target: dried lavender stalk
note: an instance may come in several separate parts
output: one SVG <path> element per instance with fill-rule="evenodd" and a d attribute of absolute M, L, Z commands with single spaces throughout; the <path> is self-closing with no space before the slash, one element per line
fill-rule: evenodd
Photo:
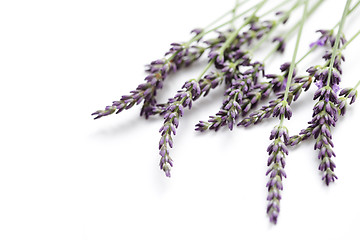
<path fill-rule="evenodd" d="M 286 174 L 284 170 L 285 164 L 285 159 L 288 154 L 288 150 L 285 143 L 289 137 L 287 128 L 281 125 L 275 127 L 272 131 L 270 136 L 270 140 L 274 140 L 267 149 L 269 156 L 267 164 L 269 167 L 265 175 L 269 175 L 269 180 L 266 185 L 268 189 L 268 194 L 267 199 L 269 202 L 267 208 L 267 212 L 272 223 L 276 224 L 280 209 L 281 191 L 283 190 L 283 186 L 282 181 L 284 176 L 286 179 Z"/>
<path fill-rule="evenodd" d="M 209 90 L 211 88 L 215 88 L 217 85 L 221 84 L 223 80 L 223 76 L 218 78 L 210 78 L 209 74 L 199 81 L 194 79 L 186 82 L 182 88 L 175 96 L 175 97 L 169 100 L 169 103 L 164 116 L 164 123 L 160 130 L 162 136 L 159 143 L 159 147 L 161 159 L 160 162 L 160 167 L 165 173 L 167 177 L 170 177 L 170 168 L 173 166 L 173 162 L 169 154 L 169 147 L 172 148 L 173 146 L 172 133 L 174 136 L 179 125 L 179 118 L 183 116 L 184 110 L 187 106 L 190 110 L 191 109 L 193 101 L 199 98 L 203 94 L 205 95 Z"/>
<path fill-rule="evenodd" d="M 321 69 L 314 67 L 310 70 L 317 72 L 315 74 L 315 83 L 319 88 L 314 95 L 314 100 L 318 99 L 318 100 L 313 109 L 313 119 L 308 123 L 310 124 L 309 128 L 312 129 L 311 135 L 316 139 L 314 150 L 319 149 L 318 157 L 321 161 L 318 169 L 323 172 L 322 181 L 323 179 L 328 186 L 330 182 L 334 182 L 337 177 L 334 172 L 336 165 L 331 158 L 336 156 L 332 149 L 334 145 L 332 141 L 331 127 L 335 127 L 339 112 L 341 113 L 337 93 L 341 79 L 341 62 L 344 58 L 341 51 L 339 51 L 339 46 L 343 27 L 349 7 L 350 1 L 348 0 L 346 3 L 334 45 L 331 52 L 327 52 L 323 57 L 328 63 L 325 68 Z M 307 132 L 308 135 L 309 130 Z"/>
<path fill-rule="evenodd" d="M 301 23 L 299 30 L 295 47 L 291 63 L 289 67 L 288 78 L 286 85 L 286 87 L 282 101 L 275 106 L 273 114 L 274 117 L 279 117 L 281 123 L 273 129 L 270 135 L 270 140 L 274 140 L 267 149 L 269 155 L 268 162 L 269 168 L 265 175 L 269 175 L 269 180 L 266 186 L 268 189 L 268 193 L 267 200 L 269 201 L 267 209 L 267 213 L 271 222 L 275 224 L 277 223 L 277 219 L 280 211 L 280 205 L 281 195 L 280 193 L 283 189 L 282 178 L 287 176 L 284 170 L 285 164 L 285 159 L 288 152 L 286 145 L 289 139 L 288 129 L 283 124 L 285 118 L 290 119 L 292 115 L 292 111 L 290 107 L 290 103 L 287 101 L 295 66 L 296 57 L 304 23 L 306 19 L 308 1 L 304 1 L 304 10 Z"/>

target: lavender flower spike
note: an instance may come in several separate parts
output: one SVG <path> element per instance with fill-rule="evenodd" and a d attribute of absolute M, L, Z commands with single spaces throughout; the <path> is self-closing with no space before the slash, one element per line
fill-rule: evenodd
<path fill-rule="evenodd" d="M 268 199 L 267 213 L 271 222 L 276 224 L 280 209 L 281 191 L 283 190 L 283 186 L 282 181 L 284 176 L 286 179 L 286 174 L 284 170 L 285 164 L 285 158 L 288 154 L 288 150 L 285 144 L 289 138 L 288 131 L 285 127 L 281 126 L 276 126 L 272 131 L 270 136 L 270 140 L 274 140 L 267 149 L 269 155 L 268 162 L 269 167 L 266 173 L 267 176 L 269 176 L 269 180 L 266 186 L 268 188 L 268 192 L 267 201 Z"/>
<path fill-rule="evenodd" d="M 154 106 L 156 105 L 156 96 L 157 90 L 161 89 L 163 85 L 163 82 L 169 74 L 184 66 L 188 66 L 195 61 L 202 55 L 206 48 L 195 45 L 187 46 L 186 44 L 172 43 L 169 51 L 164 55 L 171 55 L 170 57 L 156 60 L 147 65 L 147 70 L 148 74 L 145 78 L 145 83 L 139 85 L 135 90 L 131 91 L 129 95 L 122 96 L 120 100 L 114 101 L 112 105 L 105 108 L 105 110 L 99 110 L 93 113 L 96 119 L 109 115 L 115 112 L 119 113 L 125 109 L 129 109 L 135 105 L 144 102 L 140 114 L 145 116 L 146 118 L 157 113 L 152 111 Z"/>
<path fill-rule="evenodd" d="M 194 79 L 188 81 L 183 85 L 182 90 L 178 91 L 174 98 L 169 99 L 168 104 L 164 113 L 164 122 L 162 127 L 160 128 L 161 136 L 159 144 L 159 153 L 161 157 L 160 162 L 160 167 L 165 173 L 167 177 L 171 177 L 170 170 L 173 165 L 173 161 L 169 154 L 169 148 L 173 148 L 173 144 L 172 135 L 176 135 L 176 130 L 179 125 L 179 119 L 183 116 L 185 107 L 191 109 L 193 101 L 197 100 L 202 95 L 207 95 L 210 89 L 218 86 L 223 80 L 216 77 L 212 78 L 213 74 L 209 74 L 199 81 L 197 81 Z"/>

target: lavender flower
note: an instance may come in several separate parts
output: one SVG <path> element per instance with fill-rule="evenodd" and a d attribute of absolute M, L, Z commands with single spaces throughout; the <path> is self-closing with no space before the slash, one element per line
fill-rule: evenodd
<path fill-rule="evenodd" d="M 333 30 L 318 30 L 315 32 L 319 32 L 321 35 L 318 40 L 315 41 L 310 44 L 310 48 L 312 48 L 315 46 L 324 46 L 327 44 L 332 47 L 334 46 L 336 40 L 334 35 L 333 34 Z M 340 40 L 342 44 L 345 44 L 346 41 L 344 37 L 342 35 L 340 39 Z"/>
<path fill-rule="evenodd" d="M 268 192 L 267 201 L 268 199 L 267 213 L 270 219 L 270 222 L 277 223 L 277 218 L 279 214 L 280 210 L 281 191 L 283 190 L 283 186 L 282 181 L 284 176 L 286 179 L 286 174 L 284 170 L 285 164 L 285 159 L 288 154 L 288 150 L 285 143 L 288 141 L 289 137 L 288 130 L 284 126 L 280 125 L 275 127 L 272 131 L 270 136 L 270 140 L 274 140 L 267 149 L 269 156 L 267 165 L 269 167 L 266 173 L 267 176 L 269 176 L 269 180 L 266 186 L 268 188 Z"/>
<path fill-rule="evenodd" d="M 286 46 L 285 39 L 281 37 L 275 37 L 272 42 L 278 42 L 277 52 L 278 50 L 278 52 L 283 53 L 284 51 Z"/>
<path fill-rule="evenodd" d="M 251 66 L 254 67 L 238 75 L 234 75 L 234 79 L 232 79 L 231 83 L 226 91 L 225 95 L 225 99 L 221 108 L 219 112 L 214 116 L 210 116 L 209 122 L 200 121 L 196 126 L 195 130 L 200 131 L 204 131 L 208 129 L 214 129 L 216 132 L 221 126 L 228 125 L 229 130 L 232 130 L 235 122 L 242 110 L 241 106 L 243 99 L 247 99 L 247 95 L 254 87 L 257 83 L 259 77 L 259 73 L 263 71 L 263 66 L 260 62 L 256 62 Z M 243 109 L 246 110 L 246 107 Z"/>
<path fill-rule="evenodd" d="M 280 117 L 279 113 L 285 113 L 287 118 L 291 117 L 291 112 L 288 111 L 292 101 L 296 101 L 299 97 L 303 90 L 306 91 L 309 89 L 312 82 L 312 76 L 295 77 L 294 82 L 290 86 L 288 97 L 286 100 L 287 104 L 284 105 L 284 92 L 277 93 L 277 99 L 273 100 L 270 100 L 268 104 L 263 106 L 259 109 L 253 112 L 247 117 L 243 119 L 238 124 L 238 126 L 243 125 L 241 126 L 247 127 L 259 123 L 263 120 L 272 116 Z M 283 83 L 284 79 L 288 79 L 283 75 L 264 75 L 273 80 L 270 81 L 268 86 L 272 86 L 272 88 L 276 90 L 280 88 L 284 88 Z M 285 74 L 289 74 L 286 71 Z"/>
<path fill-rule="evenodd" d="M 160 130 L 162 136 L 159 143 L 159 147 L 161 159 L 160 162 L 160 167 L 165 173 L 167 177 L 170 177 L 170 170 L 173 165 L 173 161 L 169 155 L 169 151 L 168 148 L 173 146 L 173 141 L 171 135 L 176 135 L 176 129 L 179 124 L 179 118 L 183 115 L 185 106 L 191 108 L 193 96 L 200 95 L 201 91 L 199 84 L 194 80 L 190 80 L 185 83 L 182 90 L 178 91 L 174 98 L 169 100 L 169 105 L 166 110 L 166 114 L 164 116 L 164 123 Z"/>
<path fill-rule="evenodd" d="M 312 134 L 316 140 L 314 147 L 314 149 L 319 149 L 318 157 L 321 161 L 319 166 L 319 170 L 324 172 L 322 179 L 324 180 L 327 185 L 331 182 L 338 178 L 333 172 L 335 167 L 336 167 L 331 158 L 332 156 L 336 156 L 332 149 L 334 146 L 330 129 L 331 126 L 335 127 L 335 124 L 338 118 L 338 110 L 337 105 L 338 101 L 336 93 L 331 88 L 327 87 L 323 87 L 318 90 L 315 94 L 314 99 L 320 99 L 314 107 L 313 118 L 309 123 L 313 129 Z"/>
<path fill-rule="evenodd" d="M 340 93 L 338 99 L 338 103 L 336 107 L 338 108 L 339 112 L 340 115 L 344 116 L 346 112 L 347 105 L 347 101 L 346 100 L 350 99 L 350 104 L 353 104 L 355 101 L 357 96 L 357 92 L 356 88 L 344 88 Z M 301 132 L 297 135 L 292 136 L 287 144 L 293 146 L 297 145 L 302 142 L 310 138 L 311 137 L 315 127 L 314 125 L 310 125 L 305 129 L 301 130 Z"/>
<path fill-rule="evenodd" d="M 172 135 L 176 135 L 176 130 L 179 125 L 179 118 L 183 116 L 184 110 L 187 106 L 190 110 L 191 109 L 193 101 L 198 99 L 202 95 L 207 95 L 210 89 L 216 87 L 223 82 L 223 75 L 216 76 L 215 72 L 207 75 L 202 79 L 198 82 L 194 79 L 188 81 L 183 85 L 182 90 L 178 91 L 174 98 L 170 99 L 166 108 L 164 116 L 164 121 L 163 125 L 159 130 L 162 136 L 159 143 L 159 147 L 161 159 L 160 162 L 160 167 L 165 173 L 167 177 L 170 177 L 170 170 L 173 165 L 173 161 L 169 154 L 169 147 L 172 148 L 173 144 Z"/>
<path fill-rule="evenodd" d="M 353 104 L 356 100 L 357 96 L 357 92 L 356 88 L 346 88 L 342 90 L 341 90 L 340 94 L 338 95 L 342 97 L 339 97 L 338 106 L 336 107 L 338 107 L 340 111 L 340 115 L 345 115 L 347 106 L 347 99 L 351 99 L 350 104 Z"/>
<path fill-rule="evenodd" d="M 172 43 L 169 51 L 164 56 L 171 55 L 169 58 L 165 58 L 154 61 L 147 65 L 147 70 L 148 74 L 145 78 L 145 83 L 141 84 L 134 90 L 130 92 L 132 94 L 122 96 L 119 101 L 114 101 L 112 105 L 105 108 L 105 110 L 99 110 L 93 113 L 96 119 L 109 115 L 115 112 L 119 113 L 125 109 L 129 109 L 135 105 L 144 102 L 140 115 L 144 115 L 146 119 L 151 115 L 156 114 L 152 110 L 156 103 L 156 98 L 155 100 L 157 90 L 161 89 L 164 81 L 169 74 L 184 66 L 188 66 L 195 61 L 202 55 L 206 48 L 196 45 L 192 45 L 176 43 Z"/>

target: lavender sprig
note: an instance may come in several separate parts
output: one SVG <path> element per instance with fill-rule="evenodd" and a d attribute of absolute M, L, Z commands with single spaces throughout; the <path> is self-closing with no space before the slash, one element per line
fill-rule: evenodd
<path fill-rule="evenodd" d="M 268 194 L 267 199 L 269 202 L 267 208 L 267 213 L 272 223 L 276 224 L 280 209 L 281 192 L 283 189 L 283 185 L 282 181 L 284 176 L 286 179 L 286 174 L 284 170 L 285 164 L 285 159 L 288 154 L 288 150 L 286 146 L 285 142 L 288 141 L 289 136 L 287 128 L 281 124 L 273 129 L 270 136 L 270 140 L 274 141 L 268 146 L 267 151 L 269 155 L 267 164 L 269 168 L 266 173 L 267 176 L 269 176 L 269 180 L 266 185 L 268 189 Z"/>
<path fill-rule="evenodd" d="M 341 61 L 344 59 L 340 50 L 339 52 L 339 47 L 342 30 L 348 11 L 351 0 L 347 0 L 340 23 L 339 28 L 334 45 L 330 54 L 326 53 L 323 58 L 327 60 L 331 59 L 327 67 L 314 77 L 317 79 L 316 84 L 319 88 L 314 95 L 314 100 L 319 99 L 313 109 L 313 118 L 309 123 L 311 128 L 313 129 L 311 133 L 317 141 L 314 146 L 314 150 L 319 149 L 318 157 L 321 161 L 318 169 L 323 172 L 322 181 L 323 179 L 328 186 L 330 182 L 334 182 L 337 177 L 334 172 L 336 165 L 331 158 L 336 156 L 332 149 L 334 145 L 332 141 L 331 127 L 335 127 L 339 112 L 342 113 L 338 106 L 339 102 L 337 94 L 336 94 L 339 89 L 339 84 L 341 80 Z"/>
<path fill-rule="evenodd" d="M 270 219 L 270 222 L 276 224 L 280 209 L 280 202 L 281 196 L 280 191 L 283 190 L 282 177 L 286 178 L 286 174 L 284 170 L 285 164 L 285 158 L 288 153 L 286 145 L 289 139 L 288 129 L 282 125 L 285 118 L 291 119 L 292 113 L 289 103 L 287 101 L 295 66 L 295 62 L 303 26 L 306 19 L 308 0 L 304 2 L 304 10 L 301 23 L 299 30 L 291 64 L 289 68 L 288 79 L 282 101 L 275 107 L 273 116 L 280 118 L 280 124 L 273 129 L 270 135 L 270 140 L 274 140 L 269 146 L 267 150 L 269 155 L 268 162 L 269 169 L 266 173 L 270 178 L 267 184 L 268 191 L 268 195 L 267 199 L 269 202 L 267 209 L 267 213 Z"/>
<path fill-rule="evenodd" d="M 160 167 L 165 173 L 167 177 L 170 177 L 170 169 L 173 165 L 173 161 L 169 155 L 168 147 L 172 148 L 173 146 L 172 134 L 175 135 L 176 133 L 176 129 L 179 124 L 179 118 L 183 115 L 185 106 L 191 109 L 192 103 L 194 96 L 201 95 L 201 90 L 198 82 L 194 80 L 187 81 L 183 86 L 183 90 L 178 91 L 174 98 L 169 101 L 170 105 L 167 107 L 165 116 L 164 117 L 165 120 L 163 125 L 159 130 L 162 136 L 159 143 L 159 147 L 161 158 L 160 163 Z"/>
<path fill-rule="evenodd" d="M 159 147 L 161 159 L 160 162 L 160 167 L 165 173 L 167 177 L 170 177 L 170 169 L 173 165 L 173 162 L 169 154 L 169 147 L 172 148 L 173 144 L 172 135 L 176 135 L 176 130 L 179 125 L 179 118 L 183 116 L 184 110 L 187 106 L 190 110 L 191 109 L 193 101 L 197 99 L 202 95 L 206 96 L 210 89 L 216 87 L 222 83 L 224 76 L 217 77 L 213 78 L 213 72 L 199 81 L 194 79 L 188 81 L 183 85 L 182 90 L 178 91 L 174 98 L 170 99 L 166 108 L 164 118 L 164 123 L 160 130 L 162 136 L 159 143 Z"/>
<path fill-rule="evenodd" d="M 338 118 L 338 109 L 336 104 L 338 103 L 337 95 L 333 89 L 328 87 L 323 87 L 318 90 L 315 94 L 314 99 L 320 99 L 317 103 L 314 108 L 313 118 L 310 124 L 313 129 L 312 134 L 316 140 L 314 147 L 314 149 L 319 149 L 318 157 L 321 161 L 319 166 L 319 170 L 324 172 L 322 179 L 326 181 L 324 182 L 328 185 L 338 177 L 333 173 L 335 165 L 331 158 L 332 156 L 336 156 L 332 149 L 334 145 L 332 141 L 331 126 L 335 127 L 336 122 Z"/>
<path fill-rule="evenodd" d="M 147 67 L 148 74 L 145 78 L 145 83 L 141 84 L 134 90 L 130 92 L 132 94 L 122 96 L 119 101 L 114 101 L 112 105 L 105 108 L 105 110 L 99 110 L 93 113 L 96 119 L 109 115 L 115 112 L 119 113 L 125 109 L 129 109 L 135 105 L 144 102 L 140 115 L 144 115 L 147 119 L 151 115 L 153 115 L 152 108 L 156 103 L 156 99 L 155 98 L 157 90 L 162 88 L 163 82 L 169 74 L 184 66 L 187 66 L 199 59 L 205 50 L 205 48 L 197 45 L 186 46 L 186 44 L 172 43 L 169 51 L 164 55 L 171 55 L 170 57 L 157 60 L 150 63 Z"/>

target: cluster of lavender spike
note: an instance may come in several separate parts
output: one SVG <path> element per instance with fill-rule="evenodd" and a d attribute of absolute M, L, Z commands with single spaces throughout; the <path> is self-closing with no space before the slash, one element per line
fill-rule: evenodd
<path fill-rule="evenodd" d="M 325 64 L 308 68 L 306 76 L 298 76 L 295 69 L 290 77 L 290 63 L 285 63 L 280 66 L 281 74 L 265 74 L 265 68 L 264 63 L 252 59 L 251 47 L 254 43 L 270 34 L 280 22 L 286 23 L 289 15 L 279 12 L 275 15 L 283 15 L 282 20 L 262 21 L 254 15 L 246 20 L 248 27 L 246 31 L 234 33 L 234 28 L 223 31 L 216 30 L 217 36 L 210 39 L 203 40 L 204 29 L 194 29 L 195 37 L 187 43 L 173 43 L 164 58 L 152 62 L 147 66 L 145 83 L 141 84 L 134 90 L 103 110 L 99 110 L 93 113 L 96 119 L 130 108 L 137 104 L 144 102 L 139 115 L 147 117 L 154 115 L 163 115 L 164 121 L 160 129 L 161 137 L 159 142 L 160 168 L 169 178 L 173 162 L 169 151 L 173 146 L 173 137 L 176 133 L 180 119 L 183 115 L 186 108 L 191 109 L 193 102 L 203 96 L 207 96 L 210 90 L 224 84 L 225 88 L 224 98 L 220 110 L 207 121 L 200 121 L 194 130 L 202 132 L 208 130 L 218 131 L 221 127 L 226 126 L 231 130 L 237 125 L 247 127 L 257 124 L 270 117 L 277 117 L 281 120 L 280 124 L 273 129 L 270 135 L 272 142 L 267 149 L 268 155 L 268 170 L 266 174 L 269 178 L 266 186 L 268 190 L 268 199 L 267 213 L 271 222 L 276 224 L 280 209 L 281 192 L 283 188 L 283 178 L 286 178 L 285 167 L 285 159 L 289 152 L 287 147 L 297 145 L 311 137 L 315 139 L 314 149 L 318 151 L 318 158 L 320 159 L 319 170 L 323 172 L 322 178 L 327 185 L 337 179 L 334 170 L 336 166 L 333 160 L 334 155 L 331 129 L 335 126 L 339 115 L 345 115 L 349 99 L 351 105 L 355 102 L 357 95 L 356 88 L 345 88 L 339 92 L 342 71 L 341 64 L 345 59 L 340 50 L 334 52 L 327 50 L 323 57 Z M 200 58 L 208 50 L 208 66 L 214 65 L 214 69 L 205 75 L 209 67 L 204 71 L 203 76 L 187 81 L 174 97 L 169 99 L 166 103 L 158 104 L 156 100 L 156 92 L 162 88 L 163 82 L 169 74 L 174 73 L 180 68 L 188 66 Z M 299 99 L 299 97 L 311 87 L 313 82 L 318 88 L 313 98 L 316 102 L 313 111 L 312 120 L 308 122 L 308 127 L 295 136 L 289 137 L 289 130 L 282 124 L 285 118 L 290 120 L 292 116 L 291 104 Z M 321 47 L 329 47 L 333 48 L 337 40 L 333 35 L 333 30 L 318 30 L 321 35 L 315 42 L 310 44 L 310 48 Z M 281 36 L 277 36 L 271 40 L 277 45 L 274 51 L 283 52 L 286 44 L 285 39 Z M 260 102 L 267 99 L 267 104 L 255 110 Z M 340 38 L 342 46 L 346 43 L 344 36 Z M 331 59 L 334 53 L 336 59 L 331 67 Z"/>
<path fill-rule="evenodd" d="M 319 170 L 323 172 L 322 180 L 328 185 L 338 177 L 333 173 L 336 166 L 332 158 L 336 156 L 333 150 L 334 145 L 332 139 L 331 128 L 335 127 L 339 114 L 344 115 L 346 106 L 346 98 L 349 96 L 354 97 L 356 92 L 352 91 L 341 91 L 340 95 L 347 95 L 340 100 L 339 99 L 338 94 L 342 71 L 341 64 L 345 59 L 341 51 L 334 53 L 327 50 L 323 57 L 326 62 L 324 65 L 311 67 L 306 71 L 311 75 L 313 75 L 315 84 L 318 88 L 314 95 L 313 99 L 317 101 L 313 109 L 312 120 L 308 122 L 309 126 L 301 131 L 299 135 L 291 137 L 289 144 L 293 146 L 296 145 L 312 136 L 316 140 L 314 148 L 319 150 L 318 157 L 320 160 Z M 334 38 L 328 35 L 330 31 L 321 31 L 322 35 L 316 43 L 317 45 L 323 46 L 327 43 L 332 47 L 334 44 Z M 332 71 L 330 73 L 330 61 L 332 54 L 336 54 Z M 346 43 L 345 39 L 341 37 L 341 44 Z M 350 102 L 353 103 L 355 98 Z"/>
<path fill-rule="evenodd" d="M 172 148 L 172 140 L 171 135 L 175 134 L 175 130 L 178 126 L 179 122 L 179 118 L 184 112 L 179 110 L 187 107 L 191 108 L 192 101 L 196 100 L 202 95 L 206 96 L 210 90 L 225 82 L 228 87 L 225 94 L 229 96 L 228 105 L 232 105 L 225 108 L 230 109 L 228 116 L 229 129 L 233 127 L 234 121 L 238 114 L 238 104 L 239 98 L 242 98 L 239 88 L 241 85 L 248 89 L 253 88 L 254 83 L 259 76 L 259 72 L 263 70 L 263 65 L 257 62 L 251 65 L 248 53 L 239 49 L 245 44 L 250 45 L 254 39 L 260 39 L 267 32 L 271 30 L 273 23 L 269 21 L 260 22 L 256 19 L 249 22 L 249 30 L 237 35 L 226 50 L 222 53 L 219 52 L 223 45 L 230 37 L 234 30 L 230 29 L 224 32 L 218 32 L 218 38 L 208 40 L 204 42 L 209 45 L 210 51 L 208 56 L 209 62 L 213 61 L 216 70 L 211 72 L 198 81 L 192 80 L 185 83 L 182 90 L 178 91 L 175 97 L 170 99 L 167 104 L 159 104 L 154 107 L 155 111 L 163 115 L 164 113 L 164 123 L 160 130 L 162 136 L 159 143 L 160 155 L 161 155 L 160 168 L 165 172 L 166 176 L 170 176 L 170 167 L 172 167 L 172 161 L 169 155 L 169 147 Z M 240 75 L 239 68 L 242 66 L 250 66 L 257 70 L 255 71 L 251 69 L 245 73 Z M 248 81 L 244 81 L 247 75 Z"/>
<path fill-rule="evenodd" d="M 218 64 L 216 67 L 226 74 L 226 81 L 227 87 L 222 105 L 218 113 L 214 116 L 210 116 L 208 121 L 200 121 L 196 126 L 195 130 L 200 131 L 213 130 L 217 131 L 223 126 L 227 126 L 231 131 L 240 115 L 246 115 L 260 100 L 268 97 L 271 92 L 271 85 L 258 81 L 261 76 L 261 74 L 264 75 L 264 64 L 258 61 L 252 61 L 252 60 L 247 51 L 241 50 L 239 49 L 245 44 L 250 45 L 254 38 L 259 39 L 272 30 L 276 24 L 276 21 L 264 21 L 262 22 L 253 22 L 248 31 L 239 36 L 238 44 L 233 45 L 233 54 L 229 54 L 229 60 L 227 64 Z M 283 53 L 285 45 L 284 40 L 280 37 L 275 37 L 273 42 L 278 42 L 277 52 L 278 51 Z M 246 68 L 243 70 L 240 68 Z"/>

